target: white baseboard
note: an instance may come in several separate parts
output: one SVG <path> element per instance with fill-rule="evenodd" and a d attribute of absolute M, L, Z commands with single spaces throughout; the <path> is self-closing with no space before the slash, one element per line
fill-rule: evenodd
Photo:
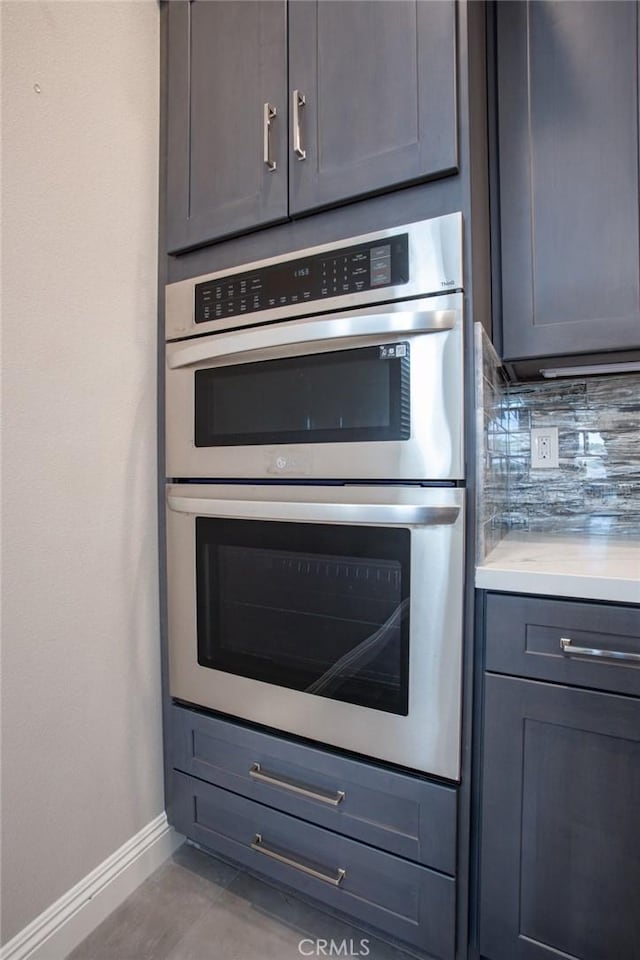
<path fill-rule="evenodd" d="M 171 855 L 184 839 L 170 827 L 163 812 L 129 840 L 0 949 L 0 960 L 62 960 L 146 879 L 156 869 Z"/>

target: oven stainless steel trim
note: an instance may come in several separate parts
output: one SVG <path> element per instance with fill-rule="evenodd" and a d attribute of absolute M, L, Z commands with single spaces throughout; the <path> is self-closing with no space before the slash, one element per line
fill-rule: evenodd
<path fill-rule="evenodd" d="M 458 480 L 464 478 L 463 423 L 463 295 L 459 293 L 402 303 L 371 307 L 365 312 L 345 312 L 321 319 L 305 318 L 267 327 L 222 334 L 192 341 L 166 344 L 166 475 L 173 478 L 353 479 Z M 349 443 L 268 444 L 197 448 L 194 443 L 194 370 L 284 357 L 299 356 L 391 343 L 400 338 L 409 340 L 411 361 L 411 434 L 408 440 Z"/>
<path fill-rule="evenodd" d="M 170 284 L 165 289 L 166 324 L 166 339 L 170 340 L 257 325 L 290 318 L 353 308 L 375 303 L 418 297 L 462 289 L 462 213 L 454 213 L 423 221 L 399 226 L 304 249 L 291 251 L 282 255 L 222 270 Z M 408 233 L 409 269 L 410 282 L 393 287 L 378 288 L 324 299 L 288 305 L 258 312 L 196 324 L 194 320 L 195 285 L 205 281 L 250 271 L 264 267 L 357 244 L 380 240 L 404 233 Z"/>
<path fill-rule="evenodd" d="M 430 488 L 387 486 L 298 486 L 188 484 L 168 486 L 167 497 L 168 582 L 170 692 L 172 697 L 304 737 L 452 780 L 459 780 L 464 533 L 464 490 L 457 488 Z M 380 522 L 379 508 L 387 521 L 411 531 L 411 558 L 409 715 L 400 716 L 213 670 L 197 664 L 195 545 L 195 517 L 203 514 L 203 501 L 211 501 L 210 515 L 246 517 L 255 515 L 272 516 L 286 504 L 292 512 L 283 522 L 308 521 L 310 514 L 326 524 L 323 508 L 328 506 L 335 519 L 334 507 L 339 506 L 342 518 L 351 512 L 352 522 L 367 522 L 374 527 Z M 416 521 L 424 510 L 445 511 L 445 522 L 424 524 Z M 181 507 L 178 511 L 171 508 L 172 501 Z"/>
<path fill-rule="evenodd" d="M 239 519 L 252 519 L 312 523 L 336 523 L 352 525 L 386 526 L 413 525 L 438 525 L 455 523 L 460 511 L 458 506 L 426 506 L 398 504 L 358 504 L 334 502 L 324 503 L 309 502 L 239 501 L 211 498 L 184 497 L 168 495 L 167 502 L 169 510 L 202 516 Z"/>
<path fill-rule="evenodd" d="M 435 332 L 455 329 L 457 320 L 456 303 L 454 295 L 447 298 L 437 298 L 437 302 L 424 300 L 417 303 L 388 305 L 371 309 L 365 313 L 344 313 L 320 319 L 309 319 L 229 333 L 167 347 L 167 365 L 169 369 L 177 369 L 206 361 L 232 358 L 235 362 L 266 359 L 283 355 L 282 347 L 342 340 L 349 338 L 392 335 L 393 339 L 404 334 Z M 332 349 L 345 349 L 341 345 Z"/>

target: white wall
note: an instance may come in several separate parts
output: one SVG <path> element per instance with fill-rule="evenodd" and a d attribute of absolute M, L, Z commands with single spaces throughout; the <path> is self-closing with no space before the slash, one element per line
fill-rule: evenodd
<path fill-rule="evenodd" d="M 2 478 L 2 941 L 6 941 L 163 810 L 157 596 L 155 367 L 159 13 L 155 0 L 132 2 L 11 2 L 2 2 L 2 277 L 3 455 Z"/>

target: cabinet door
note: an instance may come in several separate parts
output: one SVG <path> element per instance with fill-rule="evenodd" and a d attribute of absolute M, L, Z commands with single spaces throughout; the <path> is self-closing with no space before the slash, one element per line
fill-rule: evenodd
<path fill-rule="evenodd" d="M 229 1 L 173 0 L 168 7 L 167 225 L 167 245 L 170 253 L 283 219 L 287 216 L 286 6 L 284 0 Z M 265 103 L 278 111 L 270 122 L 268 151 L 275 168 L 270 169 L 264 158 Z"/>
<path fill-rule="evenodd" d="M 503 356 L 510 360 L 638 347 L 640 343 L 640 282 L 638 148 L 638 6 L 636 2 L 572 2 L 536 0 L 527 3 L 505 2 L 496 4 L 498 65 L 500 206 L 502 260 Z"/>
<path fill-rule="evenodd" d="M 640 720 L 640 700 L 524 680 L 488 675 L 486 681 L 481 839 L 480 935 L 482 955 L 493 960 L 549 960 L 560 956 L 588 960 L 636 960 L 640 955 Z"/>
<path fill-rule="evenodd" d="M 306 101 L 296 109 L 290 102 L 292 137 L 296 134 L 296 111 L 299 117 L 300 143 L 305 158 L 290 154 L 290 210 L 292 214 L 428 177 L 456 171 L 457 164 L 455 72 L 455 10 L 453 1 L 429 2 L 422 0 L 315 0 L 292 0 L 289 7 L 291 99 L 296 91 Z"/>

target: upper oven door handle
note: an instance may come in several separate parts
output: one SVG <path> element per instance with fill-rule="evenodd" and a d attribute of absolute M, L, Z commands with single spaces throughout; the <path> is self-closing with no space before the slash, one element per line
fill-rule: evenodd
<path fill-rule="evenodd" d="M 349 338 L 371 336 L 398 336 L 410 334 L 447 331 L 453 329 L 459 316 L 459 311 L 450 307 L 425 311 L 393 311 L 387 310 L 377 313 L 360 313 L 326 317 L 322 319 L 296 321 L 286 324 L 273 324 L 262 327 L 211 336 L 170 352 L 167 356 L 168 368 L 173 369 L 192 366 L 203 362 L 259 352 L 277 355 L 278 349 L 298 344 L 344 340 Z"/>
<path fill-rule="evenodd" d="M 235 500 L 176 496 L 169 494 L 167 498 L 168 506 L 172 511 L 198 516 L 226 518 L 341 524 L 406 526 L 411 525 L 429 526 L 454 524 L 460 512 L 459 506 L 428 506 L 408 504 L 369 504 L 323 503 Z"/>

